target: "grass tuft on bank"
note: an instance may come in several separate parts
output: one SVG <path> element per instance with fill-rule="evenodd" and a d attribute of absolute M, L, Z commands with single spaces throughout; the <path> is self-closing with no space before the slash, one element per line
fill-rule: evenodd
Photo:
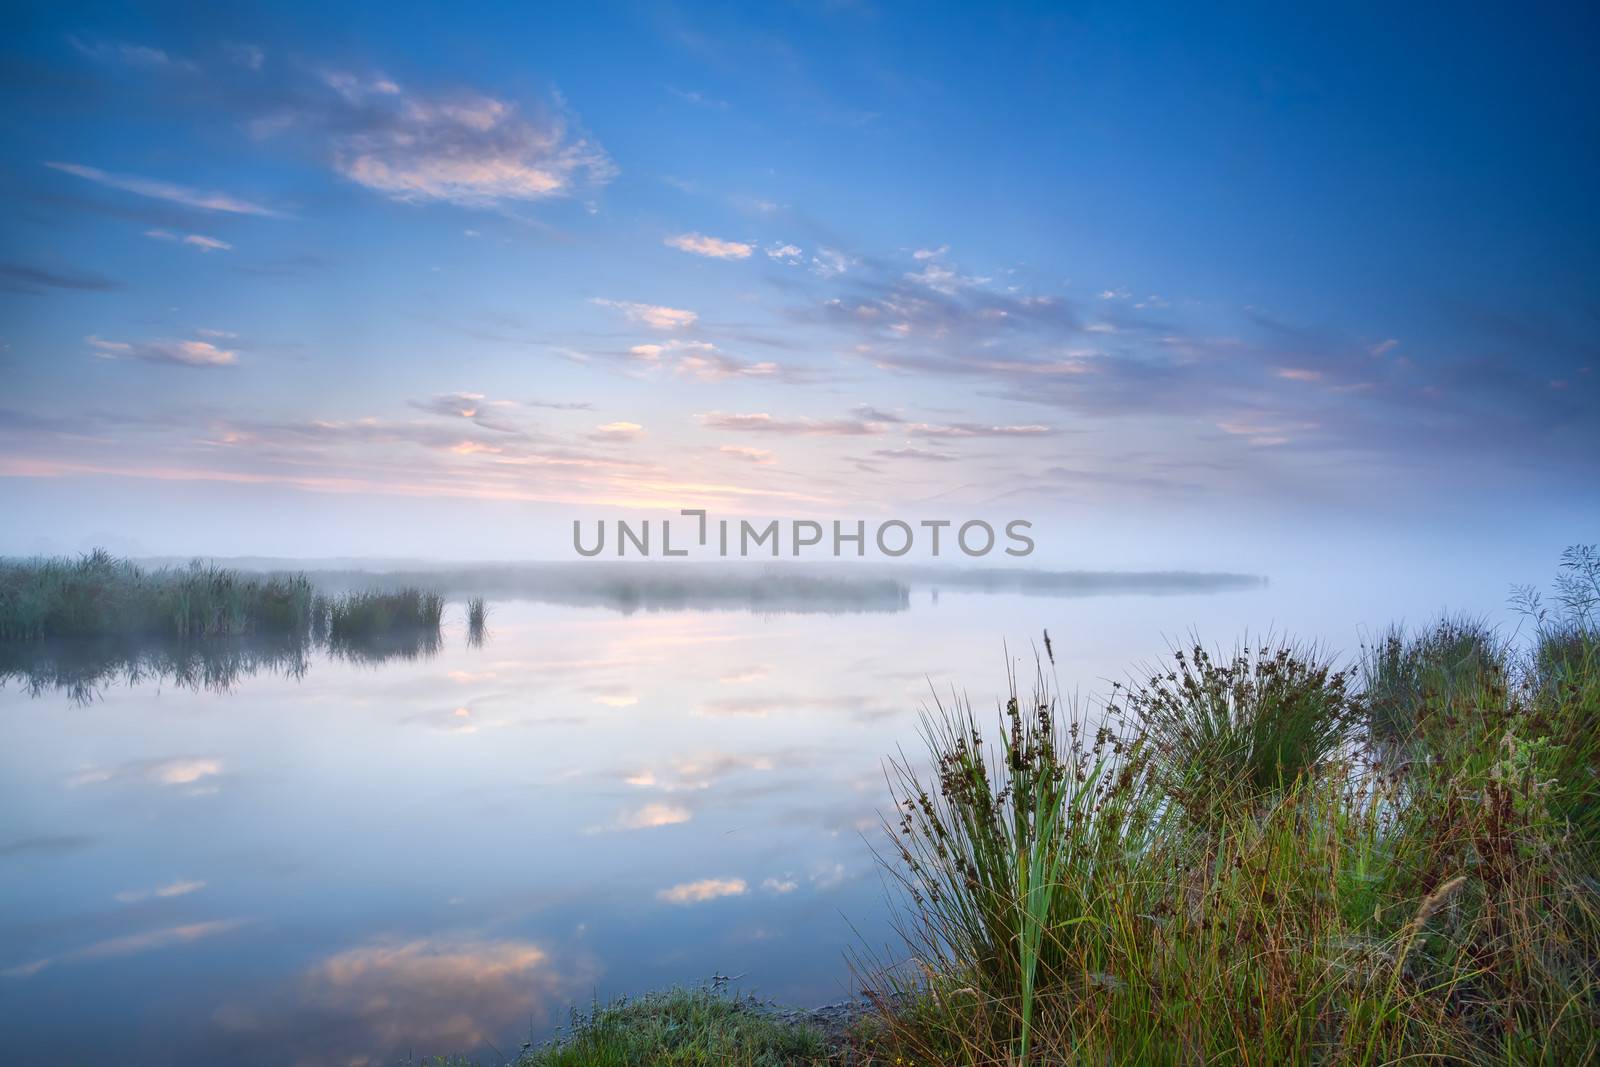
<path fill-rule="evenodd" d="M 1395 630 L 1365 654 L 1358 686 L 1317 651 L 1271 641 L 1226 656 L 1192 646 L 1115 696 L 1104 717 L 1058 701 L 1046 667 L 1025 696 L 1014 686 L 991 735 L 966 704 L 933 707 L 922 728 L 929 760 L 893 760 L 893 847 L 884 864 L 901 894 L 899 959 L 859 959 L 857 969 L 883 1017 L 872 1062 L 983 1065 L 1050 1063 L 1578 1063 L 1600 1058 L 1600 560 L 1591 549 L 1568 552 L 1555 606 L 1531 602 L 1532 647 L 1518 652 L 1479 624 L 1451 618 L 1411 635 Z"/>
<path fill-rule="evenodd" d="M 826 1044 L 819 1030 L 772 1016 L 759 1002 L 711 989 L 680 988 L 595 1006 L 586 1012 L 575 1012 L 565 1032 L 549 1045 L 523 1052 L 517 1067 L 803 1067 L 828 1063 Z"/>

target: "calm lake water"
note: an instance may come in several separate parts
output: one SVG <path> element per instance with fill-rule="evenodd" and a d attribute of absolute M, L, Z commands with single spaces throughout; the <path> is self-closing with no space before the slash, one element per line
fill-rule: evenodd
<path fill-rule="evenodd" d="M 886 797 L 881 759 L 901 745 L 914 751 L 917 710 L 933 689 L 964 691 L 987 713 L 1004 689 L 1007 653 L 1031 670 L 1031 645 L 1049 628 L 1064 689 L 1097 693 L 1195 626 L 1214 643 L 1271 625 L 1354 651 L 1362 632 L 1409 609 L 1414 620 L 1444 605 L 1426 592 L 1331 581 L 1321 589 L 1282 583 L 1209 593 L 1069 597 L 911 589 L 907 604 L 871 611 L 632 610 L 491 599 L 490 636 L 480 648 L 468 645 L 461 602 L 451 602 L 438 651 L 363 663 L 325 653 L 195 688 L 157 677 L 106 684 L 91 701 L 44 681 L 34 694 L 14 676 L 0 691 L 0 1038 L 11 1063 L 361 1064 L 450 1051 L 512 1055 L 523 1040 L 544 1037 L 574 1003 L 726 974 L 738 988 L 807 1006 L 849 995 L 848 946 L 886 942 L 888 912 L 872 854 Z"/>

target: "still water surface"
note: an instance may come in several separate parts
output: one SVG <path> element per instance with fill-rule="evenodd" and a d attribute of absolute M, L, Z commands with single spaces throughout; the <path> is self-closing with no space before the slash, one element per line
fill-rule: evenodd
<path fill-rule="evenodd" d="M 1004 689 L 1007 655 L 1031 669 L 1031 646 L 1049 628 L 1064 690 L 1097 693 L 1195 626 L 1215 643 L 1270 624 L 1354 651 L 1362 631 L 1392 618 L 1359 597 L 1277 583 L 1222 592 L 1074 597 L 912 590 L 907 604 L 885 611 L 636 610 L 492 599 L 489 639 L 472 648 L 454 602 L 437 652 L 364 662 L 313 651 L 302 661 L 186 686 L 158 676 L 103 685 L 92 700 L 36 678 L 36 694 L 13 676 L 0 694 L 0 1041 L 13 1063 L 359 1064 L 454 1051 L 493 1056 L 548 1033 L 574 1003 L 726 974 L 742 989 L 804 1005 L 848 996 L 847 946 L 886 943 L 888 913 L 872 854 L 885 795 L 881 758 L 901 745 L 914 749 L 917 713 L 933 689 L 991 707 Z"/>

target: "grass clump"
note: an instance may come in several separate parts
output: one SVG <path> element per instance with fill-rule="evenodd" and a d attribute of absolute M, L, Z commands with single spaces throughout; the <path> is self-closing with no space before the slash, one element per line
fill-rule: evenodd
<path fill-rule="evenodd" d="M 302 633 L 311 619 L 313 593 L 309 580 L 303 574 L 254 576 L 196 561 L 186 567 L 149 570 L 99 549 L 75 559 L 36 559 L 0 562 L 0 641 L 37 641 L 58 638 L 148 637 L 184 639 Z"/>
<path fill-rule="evenodd" d="M 1369 727 L 1375 740 L 1389 744 L 1420 741 L 1428 727 L 1432 709 L 1457 707 L 1470 702 L 1482 687 L 1495 684 L 1506 663 L 1507 651 L 1485 622 L 1464 617 L 1446 617 L 1412 635 L 1399 625 L 1389 627 L 1361 661 Z"/>
<path fill-rule="evenodd" d="M 888 869 L 914 908 L 899 929 L 925 973 L 952 977 L 961 987 L 958 1031 L 983 1032 L 995 1042 L 1014 1032 L 1025 1054 L 1041 997 L 1102 971 L 1092 931 L 1103 889 L 1117 878 L 1124 850 L 1137 847 L 1150 821 L 1138 805 L 1118 803 L 1140 776 L 1141 760 L 1105 733 L 1089 739 L 1081 719 L 1064 717 L 1040 675 L 1031 698 L 1019 697 L 1015 684 L 1001 714 L 999 749 L 988 749 L 969 703 L 936 704 L 923 718 L 922 734 L 934 762 L 931 781 L 904 758 L 891 763 L 891 786 L 897 810 L 894 837 L 899 864 Z M 882 991 L 885 1001 L 905 1001 L 909 989 L 899 985 Z M 918 1050 L 925 1057 L 954 1051 L 935 1045 Z M 1006 1012 L 989 1012 L 988 1007 L 1004 1004 Z"/>
<path fill-rule="evenodd" d="M 1131 716 L 1149 751 L 1159 787 L 1197 822 L 1212 823 L 1242 805 L 1254 804 L 1318 768 L 1341 751 L 1355 716 L 1348 672 L 1336 670 L 1322 651 L 1269 640 L 1253 645 L 1248 642 L 1225 658 L 1215 657 L 1197 641 L 1172 653 L 1174 667 L 1148 671 L 1147 681 L 1126 691 L 1106 709 L 1111 717 Z"/>
<path fill-rule="evenodd" d="M 824 1036 L 813 1028 L 775 1017 L 756 1000 L 727 995 L 718 989 L 675 989 L 593 1007 L 587 1012 L 574 1012 L 568 1030 L 548 1046 L 524 1051 L 517 1067 L 798 1067 L 828 1063 Z"/>
<path fill-rule="evenodd" d="M 1590 616 L 1552 612 L 1528 653 L 1516 653 L 1486 630 L 1452 620 L 1372 650 L 1357 677 L 1333 668 L 1325 655 L 1286 644 L 1215 659 L 1191 647 L 1097 721 L 1056 700 L 1042 670 L 1030 698 L 1009 697 L 990 745 L 968 707 L 935 705 L 923 727 L 930 767 L 903 757 L 891 763 L 895 846 L 884 861 L 904 900 L 898 919 L 906 959 L 857 964 L 882 1017 L 871 1062 L 990 1064 L 1121 1063 L 1558 1064 L 1600 1062 L 1600 737 L 1600 672 Z M 1414 756 L 1390 761 L 1377 741 L 1399 733 Z"/>
<path fill-rule="evenodd" d="M 437 654 L 441 644 L 440 629 L 444 604 L 443 597 L 437 593 L 411 587 L 393 591 L 353 591 L 327 598 L 325 631 L 328 649 L 335 655 L 350 661 L 374 665 L 392 660 L 413 660 Z"/>
<path fill-rule="evenodd" d="M 354 591 L 329 599 L 327 633 L 331 642 L 355 641 L 412 630 L 438 630 L 442 619 L 444 600 L 439 594 L 412 587 L 393 591 Z"/>
<path fill-rule="evenodd" d="M 488 611 L 485 599 L 481 596 L 475 596 L 469 600 L 467 607 L 468 637 L 469 644 L 474 647 L 481 647 L 486 636 L 486 626 Z"/>

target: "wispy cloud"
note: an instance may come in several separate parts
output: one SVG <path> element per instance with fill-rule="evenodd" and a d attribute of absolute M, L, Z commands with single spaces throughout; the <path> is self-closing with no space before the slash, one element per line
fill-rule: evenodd
<path fill-rule="evenodd" d="M 641 424 L 625 421 L 617 421 L 596 426 L 589 436 L 593 439 L 604 442 L 629 442 L 636 441 L 644 436 L 644 428 Z"/>
<path fill-rule="evenodd" d="M 612 828 L 623 830 L 634 830 L 649 829 L 685 823 L 691 820 L 692 812 L 686 807 L 661 803 L 651 803 L 623 813 L 615 821 Z"/>
<path fill-rule="evenodd" d="M 910 422 L 867 407 L 853 416 L 837 418 L 777 417 L 765 412 L 749 413 L 713 412 L 697 416 L 701 425 L 711 429 L 799 436 L 861 436 L 883 434 L 891 432 L 931 437 L 958 438 L 997 437 L 1001 438 L 1050 436 L 1058 431 L 1044 424 L 995 425 L 972 423 L 936 423 Z"/>
<path fill-rule="evenodd" d="M 698 321 L 698 315 L 693 311 L 637 302 L 598 298 L 591 298 L 592 303 L 620 313 L 630 321 L 661 330 L 675 330 L 691 327 Z"/>
<path fill-rule="evenodd" d="M 1216 484 L 1261 476 L 1264 460 L 1242 458 L 1238 444 L 1256 450 L 1295 447 L 1303 457 L 1313 447 L 1383 451 L 1419 422 L 1393 418 L 1398 406 L 1426 397 L 1434 419 L 1452 421 L 1467 402 L 1430 388 L 1462 390 L 1484 378 L 1463 373 L 1426 382 L 1413 360 L 1385 358 L 1397 345 L 1289 324 L 1256 307 L 1206 312 L 1206 331 L 1182 322 L 1172 300 L 1134 297 L 1130 287 L 1099 288 L 1088 303 L 963 275 L 947 261 L 947 248 L 918 249 L 907 264 L 870 260 L 809 307 L 790 310 L 795 322 L 828 324 L 851 336 L 851 351 L 876 368 L 931 382 L 944 377 L 971 380 L 991 398 L 1063 408 L 1092 421 L 1146 417 L 1166 448 L 1183 448 L 1207 457 Z M 913 439 L 1022 438 L 1061 432 L 1044 422 L 988 423 L 973 421 L 897 424 L 894 429 Z M 720 429 L 789 433 L 864 432 L 871 427 L 818 420 L 770 418 L 713 419 Z M 918 451 L 883 448 L 877 458 L 918 459 Z M 1251 428 L 1251 433 L 1205 434 L 1206 424 Z M 886 421 L 858 413 L 857 422 L 882 425 Z M 1532 380 L 1505 386 L 1533 390 Z M 1153 467 L 1137 477 L 1163 478 Z M 1135 485 L 1133 471 L 1126 471 L 1123 484 Z"/>
<path fill-rule="evenodd" d="M 230 60 L 237 66 L 250 71 L 260 71 L 266 63 L 266 52 L 258 46 L 246 43 L 229 45 L 226 50 Z"/>
<path fill-rule="evenodd" d="M 944 424 L 930 423 L 907 423 L 904 428 L 906 432 L 921 436 L 963 438 L 987 437 L 1004 438 L 1049 436 L 1057 432 L 1054 427 L 1044 424 L 1027 424 L 997 425 L 962 422 Z"/>
<path fill-rule="evenodd" d="M 870 435 L 884 432 L 885 426 L 853 418 L 820 419 L 807 417 L 783 418 L 774 416 L 769 413 L 734 413 L 712 412 L 697 416 L 700 424 L 709 429 L 782 435 L 811 436 L 819 435 L 834 436 L 851 436 Z"/>
<path fill-rule="evenodd" d="M 47 288 L 93 292 L 111 291 L 121 287 L 120 283 L 91 272 L 51 270 L 22 264 L 0 264 L 0 290 L 22 293 L 36 294 Z"/>
<path fill-rule="evenodd" d="M 591 701 L 604 707 L 619 708 L 633 707 L 639 703 L 639 697 L 630 686 L 622 685 L 600 685 L 586 687 L 585 692 L 589 693 Z"/>
<path fill-rule="evenodd" d="M 1297 435 L 1317 428 L 1316 423 L 1266 423 L 1259 421 L 1220 421 L 1216 427 L 1226 435 L 1245 438 L 1254 447 L 1272 447 L 1287 444 Z"/>
<path fill-rule="evenodd" d="M 282 213 L 257 203 L 222 192 L 206 191 L 166 181 L 110 172 L 82 164 L 46 161 L 45 166 L 107 187 L 200 210 L 278 218 L 286 217 Z"/>
<path fill-rule="evenodd" d="M 684 905 L 704 902 L 720 898 L 745 895 L 748 886 L 742 878 L 725 879 L 709 878 L 681 884 L 657 891 L 658 899 L 671 903 Z"/>
<path fill-rule="evenodd" d="M 120 892 L 115 895 L 115 900 L 121 903 L 135 903 L 150 899 L 164 899 L 187 895 L 198 891 L 206 887 L 207 882 L 199 880 L 181 880 L 151 889 L 129 890 Z"/>
<path fill-rule="evenodd" d="M 676 373 L 688 376 L 704 382 L 719 382 L 734 378 L 772 378 L 789 376 L 780 365 L 772 361 L 749 362 L 736 359 L 721 352 L 714 351 L 685 355 L 678 362 L 675 368 Z"/>
<path fill-rule="evenodd" d="M 625 454 L 612 443 L 591 440 L 588 428 L 556 432 L 484 432 L 461 422 L 475 400 L 469 395 L 445 394 L 439 402 L 421 402 L 429 416 L 404 421 L 367 416 L 345 419 L 252 419 L 208 410 L 130 421 L 100 413 L 78 418 L 47 418 L 37 414 L 0 411 L 0 437 L 6 447 L 0 473 L 39 478 L 107 474 L 140 479 L 287 486 L 313 492 L 362 493 L 404 497 L 534 501 L 634 507 L 681 506 L 684 500 L 705 501 L 709 507 L 733 502 L 817 500 L 817 496 L 789 487 L 747 483 L 730 475 L 718 481 L 686 476 L 682 469 L 655 455 Z"/>
<path fill-rule="evenodd" d="M 263 138 L 301 130 L 325 138 L 334 170 L 354 183 L 403 202 L 448 202 L 467 207 L 490 208 L 507 202 L 545 200 L 604 185 L 616 175 L 616 168 L 604 150 L 577 130 L 560 98 L 529 113 L 510 100 L 466 90 L 432 95 L 409 91 L 383 74 L 330 71 L 321 75 L 320 91 L 308 91 L 297 106 L 275 110 L 257 119 L 252 128 Z"/>
<path fill-rule="evenodd" d="M 701 701 L 695 707 L 695 713 L 701 717 L 766 718 L 777 715 L 805 714 L 819 712 L 842 714 L 863 721 L 900 713 L 904 709 L 898 704 L 887 704 L 875 698 L 852 694 L 811 694 L 782 692 L 713 698 Z"/>
<path fill-rule="evenodd" d="M 819 376 L 806 369 L 783 365 L 771 360 L 750 361 L 731 356 L 712 343 L 698 340 L 670 339 L 664 341 L 643 343 L 630 346 L 627 352 L 628 359 L 648 370 L 668 368 L 677 376 L 701 382 L 714 383 L 735 379 L 761 379 L 789 382 L 816 381 Z"/>
<path fill-rule="evenodd" d="M 940 462 L 954 461 L 958 458 L 955 454 L 926 449 L 915 446 L 908 445 L 897 448 L 878 450 L 872 454 L 877 457 L 887 459 L 907 459 Z"/>
<path fill-rule="evenodd" d="M 163 229 L 153 229 L 145 232 L 145 236 L 155 239 L 181 243 L 198 249 L 203 252 L 232 250 L 232 244 L 213 237 L 199 234 L 180 235 Z"/>
<path fill-rule="evenodd" d="M 244 920 L 233 919 L 191 923 L 106 939 L 77 949 L 9 968 L 0 974 L 20 978 L 30 977 L 50 967 L 68 963 L 125 956 L 192 943 L 233 931 L 244 925 Z"/>
<path fill-rule="evenodd" d="M 804 260 L 804 250 L 798 246 L 788 243 L 783 243 L 770 246 L 765 249 L 765 254 L 771 259 L 793 266 L 800 265 Z"/>
<path fill-rule="evenodd" d="M 594 405 L 590 402 L 584 401 L 549 401 L 537 399 L 526 401 L 528 407 L 559 411 L 583 411 L 592 410 Z"/>
<path fill-rule="evenodd" d="M 693 254 L 713 258 L 738 260 L 747 259 L 755 248 L 749 243 L 727 240 L 695 233 L 687 233 L 666 238 L 665 243 L 670 246 Z"/>
<path fill-rule="evenodd" d="M 906 280 L 945 295 L 953 295 L 963 289 L 985 285 L 993 279 L 986 277 L 970 277 L 961 274 L 955 266 L 943 261 L 949 246 L 941 246 L 936 249 L 920 249 L 913 253 L 913 258 L 921 264 L 921 270 L 904 274 Z"/>
<path fill-rule="evenodd" d="M 110 40 L 87 40 L 70 34 L 66 40 L 81 55 L 100 62 L 113 62 L 135 67 L 151 69 L 174 69 L 192 71 L 198 69 L 194 63 L 174 58 L 165 50 L 131 42 Z"/>
<path fill-rule="evenodd" d="M 194 367 L 223 367 L 237 363 L 236 351 L 220 348 L 209 341 L 193 340 L 157 340 L 141 342 L 129 342 L 109 340 L 92 335 L 85 339 L 101 359 L 129 359 Z"/>
<path fill-rule="evenodd" d="M 662 365 L 670 361 L 668 357 L 680 354 L 715 351 L 715 345 L 708 342 L 677 339 L 670 339 L 665 341 L 642 343 L 630 346 L 627 353 L 632 360 L 651 365 Z"/>
<path fill-rule="evenodd" d="M 285 1063 L 373 1063 L 372 1050 L 420 1046 L 436 1048 L 480 1048 L 503 1040 L 502 1034 L 530 1025 L 543 1026 L 598 979 L 591 962 L 581 959 L 561 961 L 542 945 L 526 941 L 440 937 L 423 939 L 381 938 L 327 955 L 288 982 L 278 994 L 259 990 L 247 1001 L 221 1003 L 211 1020 L 228 1043 L 260 1042 L 263 1032 L 271 1033 Z"/>
<path fill-rule="evenodd" d="M 697 90 L 684 90 L 670 85 L 666 87 L 668 92 L 682 100 L 695 105 L 720 110 L 726 110 L 730 106 L 727 101 L 711 97 Z"/>
<path fill-rule="evenodd" d="M 777 764 L 777 758 L 770 756 L 713 752 L 674 759 L 663 769 L 638 769 L 627 772 L 624 777 L 625 783 L 638 788 L 650 788 L 667 792 L 704 791 L 728 776 L 743 772 L 771 772 Z M 781 755 L 786 765 L 794 765 L 804 758 L 802 754 L 787 750 Z"/>
<path fill-rule="evenodd" d="M 432 414 L 469 420 L 478 426 L 499 433 L 514 434 L 521 433 L 522 429 L 509 416 L 517 405 L 511 400 L 493 400 L 480 393 L 470 392 L 438 394 L 431 398 L 409 401 L 410 406 Z"/>
<path fill-rule="evenodd" d="M 182 789 L 192 792 L 210 790 L 207 780 L 216 778 L 223 773 L 224 765 L 222 759 L 207 756 L 133 761 L 118 764 L 88 766 L 70 776 L 65 783 L 70 787 L 126 782 L 140 782 Z"/>
<path fill-rule="evenodd" d="M 813 255 L 811 263 L 812 272 L 818 276 L 827 279 L 834 278 L 847 272 L 859 262 L 854 257 L 837 249 L 822 247 Z"/>

